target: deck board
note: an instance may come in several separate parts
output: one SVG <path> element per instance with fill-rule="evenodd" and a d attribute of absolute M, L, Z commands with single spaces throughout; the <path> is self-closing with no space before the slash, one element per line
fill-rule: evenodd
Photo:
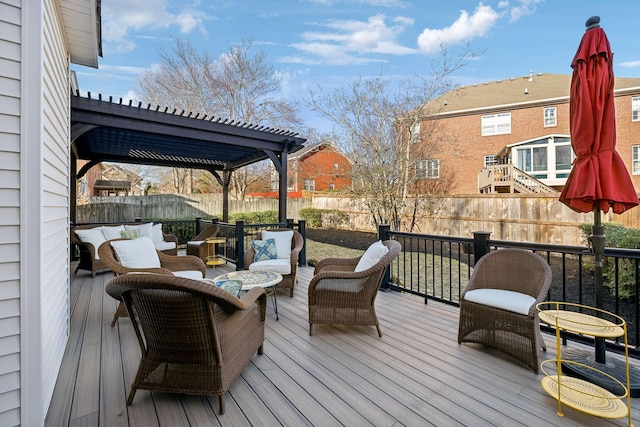
<path fill-rule="evenodd" d="M 411 426 L 416 425 L 459 426 L 534 426 L 541 425 L 572 426 L 625 426 L 626 419 L 609 420 L 597 418 L 563 407 L 565 417 L 557 417 L 557 403 L 542 390 L 540 383 L 542 377 L 500 352 L 475 344 L 457 345 L 458 308 L 431 301 L 426 305 L 421 297 L 395 292 L 380 292 L 376 306 L 384 337 L 379 338 L 375 328 L 315 325 L 313 337 L 308 335 L 307 286 L 313 272 L 312 268 L 299 268 L 300 283 L 291 299 L 286 290 L 278 293 L 279 322 L 275 318 L 273 299 L 268 299 L 264 354 L 255 356 L 225 397 L 226 413 L 218 415 L 218 396 L 183 396 L 138 390 L 132 406 L 126 406 L 126 398 L 139 361 L 139 347 L 128 318 L 121 318 L 113 328 L 109 324 L 117 305 L 104 291 L 104 285 L 112 277 L 111 273 L 99 273 L 95 279 L 81 271 L 73 277 L 70 293 L 71 316 L 70 336 L 46 422 L 46 426 L 135 426 L 139 427 L 172 426 L 329 426 L 336 425 Z M 540 353 L 542 359 L 555 357 L 554 337 L 544 335 L 549 351 Z M 640 426 L 640 399 L 632 399 L 633 422 Z M 232 265 L 206 269 L 209 278 L 230 271 Z"/>

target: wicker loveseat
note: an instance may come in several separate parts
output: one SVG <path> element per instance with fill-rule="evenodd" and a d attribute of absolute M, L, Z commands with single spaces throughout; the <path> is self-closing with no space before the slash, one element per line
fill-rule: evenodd
<path fill-rule="evenodd" d="M 162 392 L 198 395 L 219 395 L 220 414 L 224 414 L 224 395 L 250 362 L 255 353 L 263 354 L 266 302 L 266 294 L 263 288 L 254 288 L 238 298 L 206 281 L 183 278 L 170 275 L 148 274 L 126 274 L 115 277 L 107 283 L 105 289 L 110 296 L 123 301 L 129 311 L 135 313 L 132 323 L 141 351 L 141 358 L 126 404 L 132 404 L 136 390 L 141 389 Z"/>
<path fill-rule="evenodd" d="M 122 237 L 118 231 L 120 226 L 128 226 L 137 227 L 145 224 L 149 224 L 153 227 L 154 223 L 130 222 L 131 223 L 111 224 L 90 224 L 75 226 L 70 229 L 70 239 L 71 243 L 78 246 L 79 250 L 79 262 L 74 272 L 74 275 L 79 270 L 84 270 L 91 271 L 94 278 L 97 272 L 108 268 L 99 258 L 97 251 L 99 245 L 105 241 Z M 157 248 L 167 255 L 177 255 L 178 237 L 172 234 L 166 234 L 162 231 L 162 242 L 166 245 L 160 245 L 160 241 Z M 112 236 L 102 234 L 102 241 L 100 237 L 99 229 L 107 229 L 111 232 Z"/>

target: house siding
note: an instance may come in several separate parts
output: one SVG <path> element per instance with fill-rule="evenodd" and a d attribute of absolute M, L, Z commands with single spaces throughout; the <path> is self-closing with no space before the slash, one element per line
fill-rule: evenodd
<path fill-rule="evenodd" d="M 2 231 L 0 241 L 0 426 L 11 426 L 20 424 L 20 302 L 20 269 L 19 256 L 20 230 L 19 226 L 20 188 L 20 121 L 21 101 L 20 97 L 21 85 L 21 9 L 19 1 L 0 1 L 0 71 L 0 140 L 0 227 Z"/>
<path fill-rule="evenodd" d="M 60 21 L 54 0 L 44 1 L 43 91 L 42 120 L 42 194 L 41 271 L 46 272 L 41 281 L 42 331 L 42 351 L 43 415 L 49 405 L 68 338 L 69 306 L 69 205 L 70 159 L 69 146 L 70 132 L 69 63 Z"/>

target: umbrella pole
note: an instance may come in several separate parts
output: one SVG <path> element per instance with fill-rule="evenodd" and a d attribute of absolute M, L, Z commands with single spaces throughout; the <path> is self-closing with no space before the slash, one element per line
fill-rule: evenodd
<path fill-rule="evenodd" d="M 596 206 L 593 210 L 594 218 L 594 223 L 592 227 L 592 234 L 589 238 L 591 243 L 594 254 L 595 270 L 595 307 L 601 310 L 603 309 L 603 259 L 605 243 L 604 227 L 602 223 L 601 212 Z M 595 359 L 597 363 L 606 363 L 606 347 L 604 338 L 596 338 L 595 343 Z"/>

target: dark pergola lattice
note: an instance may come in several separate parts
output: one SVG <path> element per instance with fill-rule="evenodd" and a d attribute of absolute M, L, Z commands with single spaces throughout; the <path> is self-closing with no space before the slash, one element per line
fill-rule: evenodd
<path fill-rule="evenodd" d="M 93 166 L 102 162 L 110 162 L 199 169 L 210 171 L 222 186 L 224 206 L 223 221 L 228 221 L 228 189 L 231 175 L 236 169 L 270 158 L 279 174 L 279 220 L 284 222 L 286 215 L 286 195 L 287 155 L 302 148 L 306 139 L 298 137 L 296 133 L 188 112 L 139 104 L 116 102 L 111 98 L 104 101 L 100 95 L 95 99 L 74 94 L 71 98 L 71 121 L 72 173 L 78 180 Z M 75 222 L 75 186 L 71 186 L 73 206 L 71 220 Z M 79 171 L 75 170 L 76 159 L 88 160 L 87 164 Z"/>

